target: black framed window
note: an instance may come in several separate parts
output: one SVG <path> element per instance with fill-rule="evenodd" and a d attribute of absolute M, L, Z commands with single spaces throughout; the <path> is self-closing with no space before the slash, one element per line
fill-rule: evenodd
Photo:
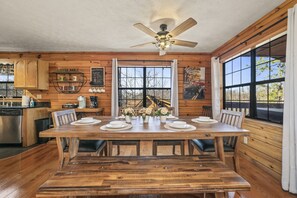
<path fill-rule="evenodd" d="M 15 89 L 14 86 L 14 65 L 12 64 L 0 64 L 0 96 L 11 98 L 21 97 L 23 93 L 23 90 Z"/>
<path fill-rule="evenodd" d="M 224 108 L 232 110 L 245 112 L 247 117 L 269 121 L 278 123 L 282 123 L 283 117 L 283 107 L 284 101 L 283 92 L 285 71 L 286 51 L 286 35 L 269 42 L 233 59 L 228 61 L 223 64 L 224 78 Z"/>
<path fill-rule="evenodd" d="M 119 83 L 118 86 L 118 93 L 119 107 L 147 107 L 156 105 L 161 106 L 170 106 L 171 80 L 171 67 L 119 67 L 118 74 Z"/>

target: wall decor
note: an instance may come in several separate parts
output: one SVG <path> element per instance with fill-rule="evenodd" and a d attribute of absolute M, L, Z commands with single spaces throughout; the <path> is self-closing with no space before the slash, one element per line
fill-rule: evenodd
<path fill-rule="evenodd" d="M 205 67 L 191 67 L 187 66 L 189 67 L 184 68 L 184 91 L 183 93 L 184 99 L 189 100 L 194 100 L 205 99 Z"/>
<path fill-rule="evenodd" d="M 103 87 L 105 83 L 105 71 L 103 67 L 91 67 L 90 71 L 91 75 L 90 84 L 92 86 L 96 86 Z"/>

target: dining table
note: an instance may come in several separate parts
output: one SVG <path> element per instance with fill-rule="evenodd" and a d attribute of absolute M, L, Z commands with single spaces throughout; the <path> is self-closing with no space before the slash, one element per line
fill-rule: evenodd
<path fill-rule="evenodd" d="M 140 116 L 135 119 L 132 119 L 131 124 L 131 128 L 121 130 L 117 129 L 115 130 L 102 128 L 112 121 L 119 119 L 114 117 L 108 116 L 97 116 L 92 118 L 101 121 L 94 124 L 89 124 L 77 125 L 69 124 L 46 130 L 40 133 L 40 137 L 53 137 L 57 139 L 59 156 L 63 156 L 63 150 L 59 144 L 63 138 L 67 138 L 69 142 L 69 152 L 70 160 L 77 156 L 79 143 L 79 140 L 138 140 L 142 141 L 151 140 L 185 140 L 185 152 L 187 149 L 187 141 L 191 139 L 213 139 L 215 142 L 215 154 L 221 161 L 225 162 L 223 138 L 231 136 L 246 136 L 250 133 L 248 130 L 229 125 L 221 122 L 209 123 L 202 123 L 192 122 L 195 117 L 185 116 L 181 116 L 174 120 L 167 119 L 166 123 L 162 123 L 158 117 L 150 117 L 149 122 L 145 124 Z M 184 129 L 168 128 L 168 125 L 176 120 L 185 122 L 193 128 L 189 129 Z M 109 152 L 108 155 L 112 155 Z"/>

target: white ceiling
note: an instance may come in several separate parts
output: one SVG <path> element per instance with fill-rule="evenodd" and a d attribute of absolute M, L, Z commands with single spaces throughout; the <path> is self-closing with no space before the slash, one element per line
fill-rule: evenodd
<path fill-rule="evenodd" d="M 233 37 L 248 26 L 285 1 L 282 0 L 173 0 L 0 0 L 0 51 L 128 51 L 145 52 L 158 51 L 154 45 L 141 48 L 130 48 L 130 46 L 152 41 L 154 39 L 133 27 L 133 24 L 139 22 L 152 28 L 156 31 L 159 24 L 158 20 L 162 18 L 170 18 L 175 24 L 170 23 L 169 30 L 190 17 L 194 18 L 199 23 L 197 25 L 177 37 L 179 39 L 193 41 L 197 41 L 199 45 L 195 48 L 189 48 L 177 46 L 173 46 L 169 51 L 182 52 L 211 52 Z"/>

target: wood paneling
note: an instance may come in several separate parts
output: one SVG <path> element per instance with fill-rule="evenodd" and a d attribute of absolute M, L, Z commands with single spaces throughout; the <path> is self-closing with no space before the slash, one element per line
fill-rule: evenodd
<path fill-rule="evenodd" d="M 214 56 L 220 56 L 222 62 L 227 59 L 247 49 L 252 48 L 257 44 L 270 38 L 280 33 L 285 31 L 287 28 L 287 10 L 297 4 L 297 0 L 286 0 L 286 1 L 264 16 L 254 23 L 249 26 L 227 42 L 220 47 L 215 50 L 212 54 Z"/>
<path fill-rule="evenodd" d="M 204 53 L 169 53 L 165 56 L 160 56 L 155 53 L 127 53 L 123 52 L 119 53 L 110 53 L 104 52 L 98 53 L 92 52 L 88 53 L 84 52 L 76 53 L 0 53 L 0 58 L 7 59 L 14 59 L 18 58 L 31 59 L 36 59 L 40 54 L 41 60 L 49 61 L 50 65 L 49 71 L 51 72 L 57 69 L 66 68 L 74 68 L 85 73 L 87 79 L 87 83 L 78 94 L 65 94 L 57 93 L 51 83 L 48 91 L 30 91 L 36 97 L 37 94 L 41 94 L 43 99 L 50 99 L 53 108 L 60 108 L 62 104 L 69 102 L 73 103 L 77 101 L 77 96 L 82 95 L 87 97 L 87 106 L 89 103 L 89 96 L 93 95 L 98 96 L 99 107 L 104 108 L 104 115 L 111 115 L 111 83 L 112 79 L 111 70 L 112 58 L 117 58 L 120 60 L 147 60 L 138 62 L 145 65 L 147 63 L 153 64 L 152 60 L 166 60 L 170 61 L 174 59 L 178 59 L 179 105 L 179 109 L 180 115 L 197 115 L 201 114 L 203 104 L 204 105 L 211 105 L 211 83 L 210 54 Z M 204 100 L 183 100 L 183 69 L 188 66 L 193 67 L 206 67 L 206 93 Z M 96 66 L 105 68 L 105 93 L 89 93 L 88 91 L 90 87 L 89 83 L 90 81 L 90 67 L 96 67 Z"/>
<path fill-rule="evenodd" d="M 273 124 L 261 121 L 254 120 L 250 119 L 246 119 L 244 123 L 243 128 L 250 130 L 250 135 L 248 138 L 248 144 L 244 144 L 242 136 L 239 140 L 238 144 L 238 148 L 239 152 L 238 153 L 240 157 L 250 161 L 257 166 L 262 169 L 269 173 L 276 178 L 280 180 L 281 176 L 282 147 L 282 126 L 277 124 Z M 242 163 L 244 162 L 240 161 Z"/>

